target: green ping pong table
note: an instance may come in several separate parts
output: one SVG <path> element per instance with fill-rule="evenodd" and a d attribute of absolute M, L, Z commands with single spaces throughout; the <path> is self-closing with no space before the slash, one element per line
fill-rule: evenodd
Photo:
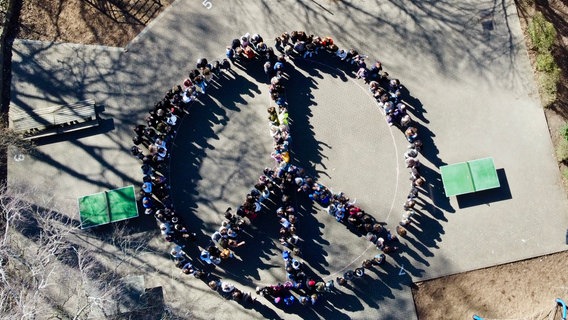
<path fill-rule="evenodd" d="M 125 187 L 116 189 L 93 194 L 91 195 L 80 197 L 78 201 L 81 223 L 81 228 L 84 229 L 110 223 L 133 218 L 138 216 L 138 209 L 133 185 Z"/>
<path fill-rule="evenodd" d="M 445 192 L 447 197 L 476 192 L 489 189 L 498 188 L 500 184 L 492 157 L 485 158 L 443 166 L 440 167 L 441 174 Z"/>

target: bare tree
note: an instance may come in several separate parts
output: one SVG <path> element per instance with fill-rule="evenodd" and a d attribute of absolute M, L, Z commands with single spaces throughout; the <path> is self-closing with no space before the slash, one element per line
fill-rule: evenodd
<path fill-rule="evenodd" d="M 24 139 L 22 135 L 10 128 L 4 123 L 0 122 L 0 148 L 11 149 L 17 150 L 23 153 L 29 153 L 33 148 L 33 141 Z"/>
<path fill-rule="evenodd" d="M 96 238 L 92 244 L 81 243 L 83 233 L 79 228 L 79 223 L 68 215 L 54 209 L 51 198 L 35 199 L 33 206 L 29 201 L 34 195 L 45 194 L 34 190 L 17 191 L 17 188 L 8 189 L 4 186 L 0 191 L 0 224 L 2 232 L 0 239 L 0 319 L 72 319 L 103 318 L 127 311 L 117 303 L 125 300 L 126 293 L 133 291 L 121 279 L 137 267 L 131 268 L 133 257 L 145 250 L 147 243 L 142 237 L 129 234 L 126 227 L 116 228 L 108 235 L 107 244 L 115 251 L 110 259 L 104 259 L 104 253 L 97 248 L 105 243 Z"/>
<path fill-rule="evenodd" d="M 24 155 L 31 153 L 35 147 L 32 141 L 24 139 L 22 135 L 9 128 L 5 119 L 7 117 L 0 114 L 0 186 L 7 186 L 7 161 L 9 157 L 13 156 L 15 160 L 23 159 Z"/>

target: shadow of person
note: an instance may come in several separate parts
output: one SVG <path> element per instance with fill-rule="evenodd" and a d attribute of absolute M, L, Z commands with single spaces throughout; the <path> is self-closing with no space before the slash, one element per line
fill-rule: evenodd
<path fill-rule="evenodd" d="M 441 174 L 422 164 L 420 167 L 420 173 L 425 179 L 427 183 L 420 188 L 423 194 L 425 194 L 430 201 L 426 201 L 426 199 L 419 198 L 423 200 L 424 206 L 429 208 L 432 215 L 444 220 L 443 214 L 440 209 L 453 214 L 455 210 L 450 203 L 449 198 L 445 194 Z"/>
<path fill-rule="evenodd" d="M 255 302 L 247 304 L 243 304 L 243 307 L 250 310 L 253 310 L 259 313 L 265 319 L 283 320 L 276 312 L 271 306 L 264 304 L 257 300 Z"/>
<path fill-rule="evenodd" d="M 401 99 L 407 106 L 407 112 L 417 119 L 427 124 L 431 122 L 426 118 L 424 114 L 427 113 L 421 101 L 417 98 L 412 96 L 407 88 L 403 84 L 400 90 L 401 92 Z"/>
<path fill-rule="evenodd" d="M 438 221 L 438 220 L 431 217 L 419 210 L 415 210 L 416 214 L 412 218 L 414 221 L 406 228 L 409 233 L 414 235 L 414 236 L 420 243 L 428 248 L 439 249 L 438 243 L 442 241 L 441 235 L 443 235 L 444 231 L 442 225 Z M 423 252 L 431 252 L 423 247 Z"/>

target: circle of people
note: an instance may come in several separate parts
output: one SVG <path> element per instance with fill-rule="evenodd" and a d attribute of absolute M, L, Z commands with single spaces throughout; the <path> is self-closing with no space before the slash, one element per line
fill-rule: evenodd
<path fill-rule="evenodd" d="M 174 244 L 170 253 L 183 274 L 192 275 L 208 283 L 209 287 L 225 296 L 244 303 L 253 303 L 256 299 L 251 293 L 240 290 L 228 282 L 214 278 L 196 265 L 186 253 L 187 246 L 195 245 L 197 234 L 189 230 L 175 210 L 171 197 L 168 177 L 170 156 L 169 149 L 175 137 L 182 118 L 189 114 L 192 104 L 207 91 L 208 85 L 223 72 L 232 72 L 231 63 L 246 67 L 253 61 L 261 61 L 269 83 L 269 92 L 274 105 L 267 108 L 270 133 L 273 139 L 273 149 L 271 156 L 275 163 L 274 168 L 266 168 L 235 213 L 230 207 L 226 210 L 220 228 L 212 234 L 209 246 L 199 249 L 203 265 L 217 266 L 224 260 L 235 257 L 235 252 L 246 243 L 238 237 L 242 230 L 266 211 L 262 203 L 270 197 L 280 198 L 282 205 L 274 212 L 281 226 L 278 236 L 280 244 L 285 247 L 282 253 L 287 276 L 286 282 L 256 288 L 256 293 L 277 304 L 288 306 L 297 302 L 303 305 L 313 305 L 326 293 L 334 290 L 335 281 L 306 276 L 306 265 L 297 258 L 301 256 L 301 239 L 298 235 L 298 216 L 291 200 L 295 196 L 304 196 L 319 204 L 329 214 L 356 234 L 362 235 L 382 252 L 363 261 L 360 267 L 347 271 L 335 280 L 341 286 L 356 278 L 363 277 L 366 269 L 383 264 L 386 256 L 398 249 L 398 236 L 405 236 L 407 226 L 411 223 L 419 187 L 426 181 L 420 174 L 420 162 L 418 158 L 422 144 L 402 97 L 402 87 L 398 79 L 390 79 L 378 60 L 368 69 L 366 62 L 368 57 L 354 50 L 339 49 L 331 37 L 308 36 L 304 31 L 284 32 L 275 39 L 276 52 L 257 34 L 246 34 L 232 41 L 226 50 L 226 58 L 210 62 L 204 58 L 198 59 L 195 68 L 189 71 L 189 76 L 166 93 L 163 99 L 156 103 L 145 118 L 146 123 L 135 127 L 131 153 L 142 162 L 143 182 L 139 192 L 139 198 L 145 214 L 154 216 L 165 240 Z M 292 139 L 290 134 L 288 106 L 285 91 L 287 60 L 298 58 L 313 58 L 323 54 L 332 55 L 354 71 L 356 78 L 364 80 L 386 118 L 387 124 L 401 128 L 410 144 L 404 155 L 406 167 L 410 169 L 411 189 L 403 206 L 403 213 L 395 235 L 341 192 L 336 193 L 305 173 L 303 169 L 291 164 L 290 150 Z"/>

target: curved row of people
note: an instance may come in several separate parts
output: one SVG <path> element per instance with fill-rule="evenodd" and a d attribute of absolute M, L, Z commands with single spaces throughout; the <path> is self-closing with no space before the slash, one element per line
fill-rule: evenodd
<path fill-rule="evenodd" d="M 356 77 L 364 79 L 370 86 L 375 97 L 379 100 L 383 99 L 383 103 L 378 105 L 384 108 L 385 102 L 389 102 L 386 107 L 402 103 L 401 96 L 402 87 L 398 79 L 390 79 L 388 73 L 383 70 L 382 65 L 378 60 L 368 69 L 366 62 L 368 56 L 354 49 L 344 50 L 335 45 L 332 38 L 309 35 L 302 31 L 293 31 L 289 33 L 285 32 L 275 39 L 277 49 L 289 57 L 314 57 L 321 52 L 325 52 L 329 55 L 337 57 L 341 62 L 357 69 Z M 365 212 L 341 192 L 334 194 L 330 189 L 318 182 L 314 178 L 303 176 L 291 176 L 287 180 L 294 180 L 298 186 L 298 192 L 304 193 L 320 205 L 339 222 L 346 224 L 351 230 L 367 236 L 368 240 L 375 240 L 378 248 L 382 250 L 386 248 L 387 254 L 395 250 L 400 246 L 393 243 L 398 240 L 395 234 L 391 234 L 389 230 L 384 229 L 381 223 Z M 272 156 L 276 161 L 279 167 L 285 167 L 289 165 L 289 151 L 291 140 L 287 126 L 289 122 L 287 108 L 283 108 L 277 103 L 277 107 L 272 107 L 268 109 L 271 132 L 274 138 L 274 149 Z M 409 126 L 407 137 L 414 147 L 414 153 L 409 153 L 406 161 L 407 167 L 413 168 L 416 178 L 413 183 L 417 185 L 424 182 L 423 178 L 419 176 L 419 162 L 417 158 L 421 143 L 418 138 L 416 128 Z M 279 98 L 285 97 L 285 90 L 282 77 L 273 77 L 269 89 L 271 93 L 276 85 Z M 385 111 L 389 125 L 394 123 L 394 109 Z M 389 91 L 379 92 L 380 84 L 387 85 Z M 401 229 L 397 228 L 400 234 L 406 234 Z M 405 115 L 404 119 L 410 119 L 409 115 Z"/>
<path fill-rule="evenodd" d="M 306 195 L 321 205 L 340 222 L 345 222 L 376 241 L 378 247 L 388 253 L 397 246 L 388 245 L 396 236 L 387 231 L 371 217 L 355 206 L 342 193 L 334 195 L 330 190 L 312 178 L 306 176 L 301 168 L 290 165 L 290 149 L 291 140 L 285 90 L 283 83 L 285 79 L 286 57 L 296 54 L 305 57 L 313 57 L 323 49 L 336 55 L 342 60 L 357 66 L 359 70 L 365 67 L 365 56 L 354 50 L 345 51 L 338 48 L 329 37 L 308 36 L 303 32 L 293 32 L 289 35 L 283 34 L 277 38 L 276 48 L 285 54 L 276 57 L 272 48 L 266 46 L 259 35 L 251 37 L 243 36 L 238 42 L 234 40 L 227 52 L 227 59 L 209 64 L 206 59 L 199 59 L 195 69 L 191 70 L 187 79 L 180 85 L 167 92 L 163 100 L 157 103 L 146 119 L 147 125 L 136 126 L 132 154 L 143 161 L 143 184 L 140 192 L 142 204 L 147 214 L 154 214 L 167 241 L 177 243 L 172 253 L 183 273 L 202 277 L 204 273 L 196 268 L 183 254 L 184 240 L 195 240 L 195 234 L 188 231 L 175 213 L 169 194 L 169 188 L 166 177 L 167 171 L 168 147 L 175 134 L 178 120 L 187 114 L 190 106 L 201 94 L 205 94 L 209 81 L 223 69 L 230 69 L 230 61 L 265 57 L 264 70 L 270 80 L 269 92 L 276 106 L 268 109 L 271 135 L 274 139 L 274 150 L 271 155 L 277 163 L 276 168 L 266 170 L 235 214 L 227 210 L 222 226 L 212 237 L 212 244 L 201 252 L 201 260 L 216 265 L 225 252 L 224 258 L 232 257 L 231 249 L 242 246 L 244 242 L 238 240 L 238 234 L 244 223 L 244 216 L 253 221 L 262 209 L 262 202 L 278 189 L 282 194 L 284 206 L 276 213 L 283 228 L 279 237 L 281 244 L 292 247 L 297 252 L 298 237 L 295 232 L 295 216 L 289 213 L 295 208 L 285 205 L 293 190 Z M 362 79 L 382 79 L 389 76 L 381 72 L 382 68 L 378 61 Z M 409 127 L 410 133 L 407 137 L 417 151 L 421 145 L 416 130 Z M 147 147 L 147 153 L 141 150 L 140 145 Z M 379 236 L 382 231 L 387 232 L 383 238 Z"/>
<path fill-rule="evenodd" d="M 253 35 L 254 40 L 248 40 L 248 34 L 241 37 L 240 42 L 245 48 L 249 43 L 256 51 L 256 44 L 261 43 L 264 49 L 259 52 L 259 57 L 268 52 L 265 56 L 264 70 L 270 80 L 269 92 L 276 106 L 268 109 L 271 134 L 274 138 L 274 150 L 271 156 L 280 164 L 288 164 L 290 159 L 289 148 L 292 139 L 289 133 L 287 104 L 285 98 L 285 91 L 282 81 L 285 68 L 285 57 L 300 56 L 304 58 L 313 57 L 323 50 L 333 54 L 342 61 L 353 66 L 357 69 L 356 78 L 360 78 L 369 84 L 369 89 L 383 112 L 389 125 L 396 125 L 404 131 L 405 137 L 410 144 L 405 155 L 405 164 L 410 170 L 411 189 L 404 205 L 404 210 L 400 225 L 404 227 L 411 221 L 409 217 L 415 212 L 407 206 L 413 206 L 418 193 L 416 188 L 421 187 L 426 180 L 420 174 L 420 164 L 418 157 L 422 147 L 422 143 L 418 135 L 418 130 L 407 111 L 407 105 L 402 99 L 403 87 L 398 79 L 390 78 L 389 74 L 383 70 L 381 61 L 376 61 L 368 68 L 366 61 L 368 56 L 360 53 L 354 49 L 344 50 L 337 47 L 331 37 L 321 37 L 313 35 L 308 35 L 302 31 L 293 31 L 289 33 L 285 32 L 275 38 L 275 48 L 284 54 L 278 57 L 271 50 L 267 50 L 262 39 L 259 35 Z M 338 219 L 343 219 L 344 212 L 340 209 Z M 326 202 L 329 196 L 324 193 L 322 201 Z M 398 228 L 399 234 L 405 234 L 405 230 Z M 236 38 L 232 44 L 234 45 L 240 41 Z"/>
<path fill-rule="evenodd" d="M 340 201 L 344 198 L 343 194 L 334 196 L 330 190 L 312 178 L 305 175 L 302 169 L 290 164 L 289 151 L 291 140 L 288 124 L 287 102 L 285 97 L 284 78 L 284 58 L 280 57 L 275 63 L 275 74 L 271 77 L 269 91 L 276 106 L 268 108 L 270 132 L 274 140 L 274 150 L 271 155 L 276 162 L 276 169 L 266 169 L 252 191 L 247 195 L 244 203 L 238 207 L 236 216 L 232 214 L 230 207 L 227 211 L 221 228 L 212 235 L 212 241 L 222 247 L 226 247 L 232 240 L 234 244 L 241 243 L 230 238 L 231 225 L 240 224 L 230 220 L 247 218 L 252 221 L 256 218 L 262 209 L 262 201 L 268 198 L 271 194 L 282 193 L 282 207 L 275 211 L 281 227 L 279 234 L 279 239 L 281 244 L 290 248 L 296 253 L 301 252 L 299 248 L 299 238 L 296 233 L 296 226 L 297 219 L 289 200 L 294 192 L 307 194 L 309 198 L 325 207 L 329 207 L 333 198 Z M 370 223 L 376 221 L 371 217 L 355 206 L 351 211 L 353 216 L 346 220 L 361 231 L 373 232 L 369 228 Z M 266 56 L 267 61 L 264 65 L 266 74 L 271 75 L 267 67 L 272 64 L 270 54 Z M 380 225 L 373 223 L 374 231 L 380 231 Z M 248 42 L 245 35 L 240 40 L 241 45 Z M 213 263 L 218 263 L 221 259 L 216 259 Z M 233 45 L 237 45 L 237 41 L 233 41 Z M 233 233 L 236 237 L 238 232 Z M 205 259 L 209 260 L 209 256 Z"/>
<path fill-rule="evenodd" d="M 405 155 L 405 164 L 410 170 L 411 189 L 404 207 L 404 213 L 400 224 L 402 228 L 412 221 L 408 218 L 415 213 L 412 209 L 416 202 L 417 189 L 425 183 L 425 179 L 420 174 L 420 162 L 417 158 L 422 148 L 422 142 L 419 137 L 417 128 L 407 110 L 408 106 L 402 99 L 403 87 L 398 79 L 392 77 L 384 70 L 381 62 L 377 60 L 369 66 L 366 61 L 369 57 L 354 49 L 344 50 L 335 45 L 332 38 L 309 35 L 301 31 L 294 31 L 289 34 L 285 32 L 275 39 L 276 48 L 288 56 L 315 57 L 322 49 L 333 54 L 341 61 L 356 68 L 355 77 L 362 80 L 369 85 L 369 89 L 383 113 L 387 122 L 391 126 L 396 125 L 404 131 L 405 137 L 410 144 Z M 337 218 L 342 220 L 345 213 L 341 209 Z M 405 230 L 398 228 L 399 234 L 405 234 Z"/>
<path fill-rule="evenodd" d="M 198 96 L 205 93 L 207 87 L 212 80 L 214 75 L 218 77 L 221 70 L 230 68 L 229 61 L 208 63 L 206 59 L 199 59 L 193 69 L 189 71 L 189 76 L 178 85 L 167 91 L 162 99 L 153 105 L 144 119 L 145 123 L 135 126 L 132 141 L 131 153 L 142 162 L 141 168 L 143 179 L 138 195 L 145 214 L 154 216 L 164 239 L 174 245 L 170 253 L 177 267 L 185 274 L 191 274 L 201 279 L 205 274 L 185 252 L 188 246 L 194 246 L 197 239 L 196 233 L 190 231 L 188 226 L 176 212 L 170 195 L 169 170 L 170 148 L 176 135 L 181 119 L 188 116 L 190 108 L 195 102 Z M 216 260 L 213 256 L 211 260 Z"/>
<path fill-rule="evenodd" d="M 274 140 L 273 151 L 271 156 L 276 162 L 276 168 L 272 170 L 265 170 L 264 178 L 273 183 L 277 184 L 284 195 L 282 200 L 283 205 L 275 211 L 282 227 L 279 235 L 280 243 L 295 253 L 301 252 L 298 246 L 298 237 L 296 231 L 296 224 L 297 220 L 293 207 L 286 202 L 293 195 L 305 195 L 310 199 L 320 205 L 339 222 L 345 223 L 362 234 L 367 234 L 369 238 L 373 237 L 377 243 L 377 247 L 387 253 L 391 253 L 399 247 L 390 244 L 396 241 L 396 237 L 387 230 L 370 215 L 366 213 L 342 193 L 335 194 L 328 188 L 312 177 L 305 175 L 302 169 L 290 164 L 290 149 L 292 140 L 288 126 L 289 120 L 284 83 L 286 78 L 281 74 L 277 74 L 270 79 L 269 93 L 276 106 L 271 106 L 267 109 L 269 122 L 270 133 Z M 291 257 L 291 252 L 286 250 L 283 253 L 287 275 L 287 281 L 283 284 L 278 284 L 261 288 L 257 288 L 257 292 L 271 300 L 276 304 L 292 305 L 296 301 L 304 305 L 315 304 L 324 292 L 330 292 L 333 288 L 333 280 L 325 282 L 320 279 L 308 278 L 302 270 L 303 263 Z M 364 273 L 364 266 L 336 279 L 342 284 L 352 273 L 361 277 Z M 358 63 L 363 62 L 364 58 L 351 50 L 349 57 L 342 57 L 348 61 Z M 381 253 L 370 260 L 364 260 L 365 267 L 371 267 L 366 263 L 374 260 L 377 265 L 384 263 L 385 255 Z M 290 48 L 289 39 L 285 33 L 277 39 L 277 45 Z M 302 54 L 301 50 L 294 49 L 290 50 L 283 49 L 288 57 L 293 54 Z M 313 57 L 320 47 L 316 46 L 312 54 L 308 49 L 303 55 Z M 303 41 L 302 32 L 291 32 L 292 36 L 300 34 L 296 42 Z M 264 64 L 266 74 L 270 76 L 270 62 Z M 380 237 L 382 231 L 387 241 Z M 328 43 L 332 43 L 331 38 L 327 38 Z M 310 37 L 311 40 L 319 37 Z"/>
<path fill-rule="evenodd" d="M 317 301 L 321 299 L 323 294 L 328 292 L 332 292 L 334 288 L 334 281 L 332 280 L 325 282 L 320 278 L 307 276 L 304 264 L 299 260 L 293 257 L 290 251 L 285 250 L 282 254 L 284 261 L 287 278 L 285 282 L 267 286 L 256 288 L 256 292 L 262 296 L 275 304 L 281 304 L 285 306 L 290 306 L 298 303 L 302 305 L 314 305 Z"/>
<path fill-rule="evenodd" d="M 208 286 L 213 290 L 217 292 L 222 296 L 228 299 L 231 299 L 240 303 L 244 305 L 248 305 L 253 303 L 256 301 L 256 297 L 253 296 L 251 292 L 249 292 L 239 289 L 229 282 L 225 281 L 221 279 L 212 279 L 207 282 Z"/>
<path fill-rule="evenodd" d="M 380 61 L 375 61 L 372 66 L 368 67 L 365 61 L 366 56 L 356 55 L 349 62 L 356 65 L 357 70 L 356 74 L 356 78 L 365 80 L 363 81 L 369 85 L 369 90 L 377 102 L 377 105 L 384 115 L 387 123 L 391 126 L 398 126 L 404 133 L 405 137 L 409 144 L 404 154 L 405 164 L 410 171 L 410 190 L 406 200 L 403 206 L 403 211 L 401 220 L 397 229 L 397 233 L 401 236 L 407 235 L 405 227 L 409 225 L 412 221 L 411 216 L 415 214 L 414 207 L 419 193 L 418 188 L 422 187 L 426 181 L 420 172 L 420 164 L 419 156 L 423 145 L 418 133 L 418 128 L 408 112 L 409 105 L 402 99 L 402 92 L 405 90 L 399 80 L 395 78 L 390 78 L 389 74 L 383 70 L 382 65 Z M 341 60 L 344 60 L 343 54 L 337 53 Z M 350 57 L 358 52 L 351 51 Z"/>

